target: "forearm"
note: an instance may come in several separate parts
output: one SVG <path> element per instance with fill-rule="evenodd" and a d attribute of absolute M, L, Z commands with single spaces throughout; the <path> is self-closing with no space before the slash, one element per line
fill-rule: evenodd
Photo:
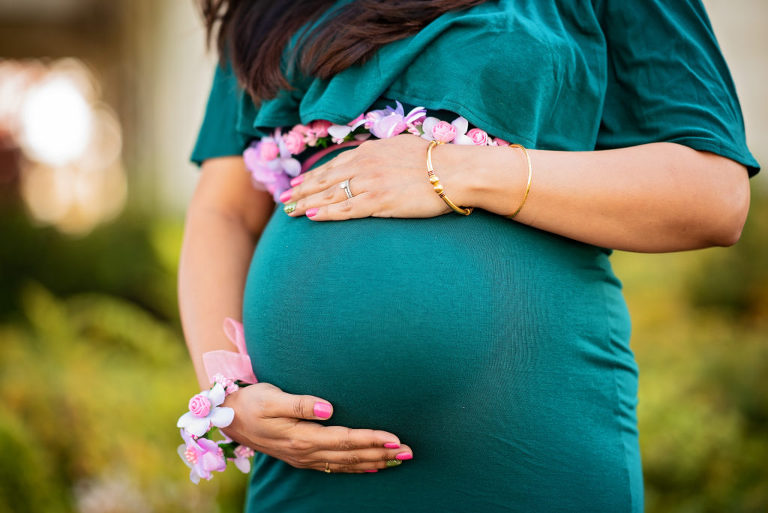
<path fill-rule="evenodd" d="M 242 294 L 248 263 L 254 247 L 254 237 L 236 219 L 230 218 L 215 210 L 192 210 L 188 213 L 183 247 L 180 260 L 178 287 L 179 305 L 184 334 L 201 388 L 208 388 L 208 379 L 202 364 L 202 353 L 216 349 L 235 350 L 223 333 L 222 326 L 225 317 L 241 318 Z"/>
<path fill-rule="evenodd" d="M 515 221 L 591 244 L 618 249 L 641 252 L 664 252 L 732 244 L 738 239 L 749 206 L 749 183 L 744 167 L 726 158 L 670 143 L 656 143 L 622 149 L 587 152 L 569 152 L 529 150 L 533 166 L 533 183 L 525 206 L 516 217 Z M 456 191 L 462 204 L 477 206 L 496 213 L 507 215 L 513 213 L 522 199 L 527 179 L 527 167 L 521 150 L 503 147 L 466 147 L 445 144 L 434 152 L 436 169 L 444 169 L 446 190 L 451 193 L 449 177 L 462 182 Z M 473 169 L 473 173 L 458 173 L 462 170 Z"/>
<path fill-rule="evenodd" d="M 221 158 L 205 162 L 201 178 L 187 212 L 184 239 L 181 251 L 178 278 L 178 300 L 185 338 L 201 387 L 206 389 L 209 385 L 202 361 L 202 353 L 218 349 L 236 350 L 222 330 L 224 317 L 241 318 L 243 291 L 249 264 L 256 242 L 273 209 L 273 204 L 270 195 L 253 188 L 239 158 Z"/>

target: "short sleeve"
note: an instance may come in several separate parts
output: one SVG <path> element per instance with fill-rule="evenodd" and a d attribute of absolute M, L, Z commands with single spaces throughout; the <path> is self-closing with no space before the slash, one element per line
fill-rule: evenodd
<path fill-rule="evenodd" d="M 699 0 L 603 0 L 599 13 L 607 47 L 607 78 L 606 95 L 596 145 L 597 149 L 618 148 L 653 142 L 673 142 L 724 156 L 745 165 L 751 177 L 758 172 L 760 166 L 747 147 L 742 112 L 731 76 L 704 8 Z"/>
<path fill-rule="evenodd" d="M 248 136 L 237 130 L 238 118 L 243 90 L 238 84 L 236 77 L 229 63 L 222 66 L 217 65 L 202 124 L 200 129 L 191 155 L 190 160 L 198 165 L 209 158 L 238 155 L 242 154 L 248 142 Z"/>

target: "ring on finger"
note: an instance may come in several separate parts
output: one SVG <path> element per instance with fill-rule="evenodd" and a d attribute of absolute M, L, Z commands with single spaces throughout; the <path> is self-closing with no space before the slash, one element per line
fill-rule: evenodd
<path fill-rule="evenodd" d="M 329 462 L 326 462 L 325 465 L 325 467 L 323 471 L 328 474 L 330 474 L 331 473 L 330 466 Z"/>
<path fill-rule="evenodd" d="M 346 179 L 338 186 L 342 189 L 343 189 L 348 199 L 352 199 L 353 195 L 350 189 L 349 182 L 350 184 L 350 179 Z"/>

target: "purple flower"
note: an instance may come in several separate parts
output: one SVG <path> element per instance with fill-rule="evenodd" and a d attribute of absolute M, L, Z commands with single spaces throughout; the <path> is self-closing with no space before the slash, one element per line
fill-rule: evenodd
<path fill-rule="evenodd" d="M 190 473 L 190 480 L 196 484 L 203 478 L 207 480 L 211 480 L 213 471 L 223 472 L 226 468 L 226 459 L 219 444 L 206 438 L 200 438 L 196 439 L 183 429 L 181 429 L 181 435 L 185 443 L 180 445 L 177 450 L 178 454 L 191 470 Z"/>
<path fill-rule="evenodd" d="M 181 428 L 191 435 L 198 437 L 202 436 L 210 429 L 212 425 L 218 427 L 225 427 L 231 424 L 234 416 L 234 412 L 232 408 L 224 407 L 220 407 L 225 398 L 225 391 L 221 384 L 216 383 L 212 389 L 202 392 L 194 397 L 206 399 L 210 405 L 209 410 L 205 416 L 199 415 L 203 411 L 198 409 L 198 415 L 192 411 L 188 411 L 179 418 L 177 422 L 177 427 Z M 192 401 L 190 401 L 190 407 L 192 407 Z"/>
<path fill-rule="evenodd" d="M 426 115 L 426 110 L 422 107 L 417 107 L 413 109 L 405 116 L 404 109 L 400 102 L 396 101 L 397 107 L 394 109 L 388 106 L 384 109 L 370 111 L 365 116 L 365 127 L 378 138 L 387 138 L 392 137 L 401 133 L 411 126 L 419 123 Z"/>
<path fill-rule="evenodd" d="M 301 165 L 299 161 L 292 157 L 279 128 L 277 128 L 272 135 L 253 142 L 243 153 L 244 162 L 254 181 L 263 184 L 269 192 L 273 194 L 275 201 L 279 200 L 279 195 L 290 187 L 290 179 L 301 173 Z M 270 156 L 274 155 L 273 159 L 265 159 L 264 156 Z"/>

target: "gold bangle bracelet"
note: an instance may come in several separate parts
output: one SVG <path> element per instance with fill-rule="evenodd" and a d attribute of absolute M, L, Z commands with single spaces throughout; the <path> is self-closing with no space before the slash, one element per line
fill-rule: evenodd
<path fill-rule="evenodd" d="M 522 201 L 517 209 L 510 215 L 505 217 L 512 219 L 520 212 L 524 205 L 528 197 L 531 188 L 532 180 L 532 165 L 529 153 L 525 147 L 519 144 L 509 144 L 508 147 L 516 147 L 520 148 L 523 152 L 526 159 L 528 172 L 527 183 L 524 195 Z"/>
<path fill-rule="evenodd" d="M 438 176 L 434 172 L 431 156 L 432 149 L 437 145 L 443 143 L 432 139 L 427 149 L 427 173 L 429 180 L 432 185 L 434 190 L 453 211 L 459 214 L 467 216 L 473 212 L 474 208 L 472 207 L 459 207 L 446 196 L 442 185 L 440 184 Z"/>

